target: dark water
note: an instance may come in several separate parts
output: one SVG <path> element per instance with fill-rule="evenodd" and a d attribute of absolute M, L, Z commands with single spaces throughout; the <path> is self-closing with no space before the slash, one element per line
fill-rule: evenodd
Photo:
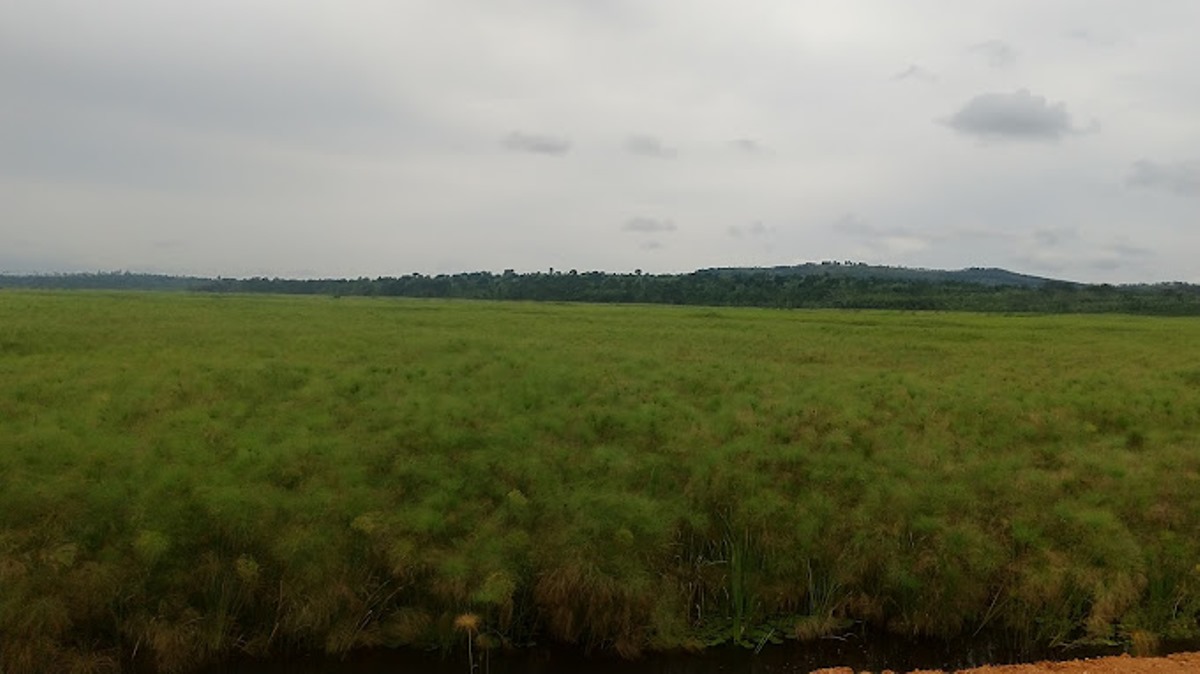
<path fill-rule="evenodd" d="M 904 670 L 937 668 L 951 670 L 990 664 L 1008 664 L 1041 660 L 1058 660 L 1118 654 L 1124 651 L 1118 647 L 1096 647 L 1062 650 L 1016 648 L 999 640 L 978 639 L 953 641 L 903 639 L 894 636 L 849 634 L 839 638 L 820 639 L 814 642 L 769 645 L 758 652 L 738 647 L 708 649 L 702 654 L 675 653 L 655 654 L 631 661 L 604 654 L 587 656 L 565 648 L 532 648 L 514 652 L 477 653 L 473 670 L 466 653 L 439 654 L 407 650 L 374 650 L 342 658 L 323 656 L 297 656 L 266 661 L 236 660 L 205 670 L 204 674 L 388 674 L 406 672 L 429 674 L 768 674 L 799 674 L 825 667 L 846 666 L 858 671 Z M 1200 649 L 1199 642 L 1164 644 L 1163 653 Z"/>

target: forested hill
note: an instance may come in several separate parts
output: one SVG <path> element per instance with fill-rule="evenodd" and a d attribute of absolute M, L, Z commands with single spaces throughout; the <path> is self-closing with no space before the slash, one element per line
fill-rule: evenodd
<path fill-rule="evenodd" d="M 347 295 L 614 303 L 642 303 L 789 308 L 834 308 L 1062 313 L 1116 313 L 1200 316 L 1200 286 L 1180 283 L 1125 285 L 1093 285 L 1039 278 L 996 269 L 970 269 L 958 271 L 922 270 L 824 262 L 792 267 L 707 269 L 684 274 L 659 274 L 558 271 L 496 274 L 488 272 L 371 278 L 302 280 L 274 278 L 214 279 L 124 273 L 40 276 L 0 276 L 0 287 L 175 290 L 218 292 Z"/>
<path fill-rule="evenodd" d="M 768 274 L 772 275 L 823 276 L 933 282 L 956 282 L 996 286 L 1010 286 L 1033 287 L 1055 282 L 1064 283 L 1053 279 L 1023 274 L 997 268 L 971 268 L 959 270 L 945 270 L 869 265 L 857 262 L 825 262 L 787 266 L 763 267 L 735 267 L 703 269 L 698 272 L 725 275 Z"/>

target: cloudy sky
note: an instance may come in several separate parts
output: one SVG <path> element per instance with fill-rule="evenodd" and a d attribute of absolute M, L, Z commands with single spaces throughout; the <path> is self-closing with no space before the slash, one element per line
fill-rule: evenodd
<path fill-rule="evenodd" d="M 829 259 L 943 268 L 990 266 L 1083 281 L 1200 280 L 1200 3 L 1190 0 L 906 0 L 349 0 L 329 3 L 304 0 L 41 0 L 0 3 L 0 271 L 132 270 L 213 275 L 362 276 L 514 269 L 687 271 L 707 266 L 784 264 Z"/>

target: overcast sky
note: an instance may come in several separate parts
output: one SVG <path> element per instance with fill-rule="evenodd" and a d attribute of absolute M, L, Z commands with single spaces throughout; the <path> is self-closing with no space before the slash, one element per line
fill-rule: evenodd
<path fill-rule="evenodd" d="M 1200 6 L 1195 0 L 873 0 L 348 0 L 341 2 L 226 0 L 40 0 L 0 3 L 0 271 L 130 270 L 211 275 L 358 276 L 515 269 L 688 271 L 708 266 L 789 264 L 828 259 L 942 268 L 989 266 L 1082 281 L 1200 281 Z"/>

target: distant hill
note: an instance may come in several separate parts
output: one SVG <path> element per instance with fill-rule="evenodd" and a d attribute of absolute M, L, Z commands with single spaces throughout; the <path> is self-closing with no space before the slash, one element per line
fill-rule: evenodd
<path fill-rule="evenodd" d="M 1072 285 L 1079 285 L 1072 282 L 1018 273 L 998 268 L 983 268 L 975 267 L 958 270 L 945 270 L 869 265 L 864 263 L 846 262 L 821 262 L 787 266 L 761 267 L 729 267 L 701 269 L 697 273 L 703 274 L 715 274 L 723 276 L 738 276 L 762 274 L 780 276 L 826 276 L 842 278 L 883 279 L 924 282 L 949 282 L 966 283 L 997 287 L 1003 286 L 1022 287 L 1039 287 L 1049 283 L 1066 283 Z"/>

